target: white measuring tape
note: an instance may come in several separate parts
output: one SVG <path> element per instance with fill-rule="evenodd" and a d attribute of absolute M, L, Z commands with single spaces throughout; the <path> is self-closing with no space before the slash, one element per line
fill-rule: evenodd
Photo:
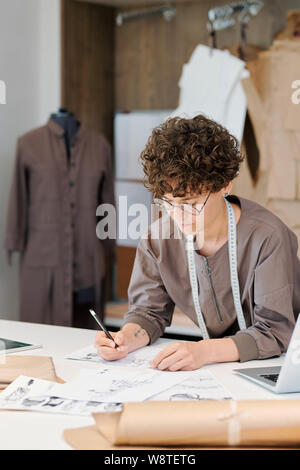
<path fill-rule="evenodd" d="M 225 202 L 227 207 L 228 225 L 228 246 L 230 270 L 231 285 L 235 309 L 240 330 L 246 329 L 246 325 L 241 305 L 239 285 L 237 269 L 237 254 L 236 231 L 236 225 L 235 214 L 232 206 L 225 198 Z M 209 339 L 209 336 L 200 306 L 198 288 L 198 283 L 195 264 L 194 235 L 187 235 L 187 252 L 189 272 L 191 286 L 194 305 L 198 320 L 198 323 L 201 330 L 203 339 Z"/>

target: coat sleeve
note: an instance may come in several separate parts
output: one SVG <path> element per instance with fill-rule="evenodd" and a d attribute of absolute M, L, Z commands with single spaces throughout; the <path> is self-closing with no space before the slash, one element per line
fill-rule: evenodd
<path fill-rule="evenodd" d="M 239 351 L 241 362 L 256 359 L 263 359 L 275 356 L 279 356 L 286 351 L 290 340 L 295 323 L 295 316 L 293 308 L 293 297 L 294 289 L 300 286 L 295 286 L 294 273 L 295 262 L 299 262 L 297 255 L 298 242 L 294 233 L 286 228 L 282 233 L 274 231 L 262 248 L 259 261 L 254 272 L 253 295 L 254 305 L 252 323 L 247 329 L 236 333 L 232 338 L 235 342 Z"/>
<path fill-rule="evenodd" d="M 11 262 L 11 255 L 13 251 L 23 252 L 26 244 L 28 223 L 28 209 L 29 195 L 27 170 L 24 160 L 24 156 L 22 140 L 18 139 L 17 144 L 17 148 L 13 176 L 9 198 L 7 216 L 4 247 L 7 250 L 9 263 Z"/>
<path fill-rule="evenodd" d="M 136 323 L 146 330 L 150 338 L 150 345 L 163 334 L 166 326 L 169 326 L 171 323 L 175 305 L 166 290 L 162 281 L 159 271 L 156 257 L 152 250 L 148 239 L 141 240 L 137 249 L 136 256 L 128 291 L 129 309 L 124 318 L 124 324 L 129 323 Z"/>

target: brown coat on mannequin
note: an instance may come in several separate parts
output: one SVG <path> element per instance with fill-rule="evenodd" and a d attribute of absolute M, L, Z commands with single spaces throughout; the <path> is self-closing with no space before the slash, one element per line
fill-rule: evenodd
<path fill-rule="evenodd" d="M 18 141 L 15 167 L 9 202 L 5 242 L 5 247 L 8 252 L 17 251 L 21 253 L 20 276 L 20 320 L 69 326 L 72 324 L 72 292 L 96 285 L 96 305 L 100 297 L 100 285 L 105 273 L 104 259 L 106 253 L 114 254 L 114 240 L 100 241 L 96 235 L 96 209 L 100 202 L 114 204 L 114 191 L 110 145 L 102 135 L 96 132 L 87 130 L 81 126 L 72 141 L 70 160 L 67 160 L 63 129 L 50 119 L 47 124 L 20 137 Z"/>

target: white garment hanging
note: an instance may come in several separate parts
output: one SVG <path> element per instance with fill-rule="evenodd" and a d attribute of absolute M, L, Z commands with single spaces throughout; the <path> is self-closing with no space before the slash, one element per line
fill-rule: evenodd
<path fill-rule="evenodd" d="M 224 51 L 215 49 L 211 52 L 210 48 L 204 45 L 198 45 L 195 49 L 188 63 L 184 64 L 182 74 L 179 82 L 180 90 L 179 107 L 173 112 L 171 116 L 179 116 L 191 118 L 198 114 L 203 114 L 213 119 L 225 127 L 241 141 L 243 133 L 247 104 L 246 99 L 241 83 L 241 79 L 249 76 L 249 72 L 245 68 L 245 62 L 232 55 L 226 50 Z"/>

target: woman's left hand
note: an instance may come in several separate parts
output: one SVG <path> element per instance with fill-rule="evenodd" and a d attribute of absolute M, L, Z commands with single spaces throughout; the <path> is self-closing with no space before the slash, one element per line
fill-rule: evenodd
<path fill-rule="evenodd" d="M 150 364 L 154 368 L 161 370 L 177 371 L 181 370 L 186 371 L 198 369 L 202 367 L 205 363 L 204 343 L 200 342 L 176 342 L 169 345 L 157 354 Z"/>

